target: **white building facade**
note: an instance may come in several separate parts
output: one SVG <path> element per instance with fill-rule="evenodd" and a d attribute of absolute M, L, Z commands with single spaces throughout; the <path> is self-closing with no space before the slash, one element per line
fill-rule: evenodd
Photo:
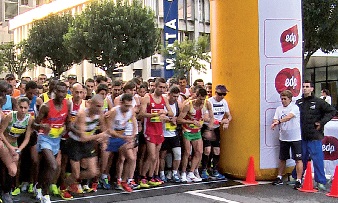
<path fill-rule="evenodd" d="M 13 35 L 14 43 L 18 43 L 28 37 L 30 29 L 34 20 L 41 19 L 52 13 L 59 13 L 67 11 L 71 11 L 74 14 L 79 13 L 84 10 L 90 0 L 55 0 L 37 7 L 19 15 L 10 20 L 9 21 L 9 30 Z M 190 39 L 197 39 L 202 34 L 210 34 L 210 4 L 209 0 L 178 0 L 178 13 L 179 21 L 178 25 L 179 29 L 178 35 L 178 39 L 181 40 L 186 36 Z M 129 66 L 123 67 L 122 79 L 126 81 L 131 79 L 136 76 L 139 76 L 145 79 L 150 77 L 163 68 L 163 57 L 159 54 L 153 54 L 155 55 L 139 61 Z M 79 82 L 83 82 L 88 78 L 92 78 L 96 75 L 105 75 L 104 71 L 103 71 L 87 61 L 83 61 L 80 65 L 75 65 L 65 73 L 65 76 L 69 74 L 77 74 Z M 163 0 L 142 0 L 144 6 L 149 6 L 154 10 L 156 17 L 156 22 L 159 28 L 163 28 Z M 50 76 L 53 72 L 49 69 L 41 67 L 37 67 L 33 70 L 24 74 L 33 78 L 38 76 L 41 72 Z M 209 76 L 211 81 L 211 70 Z M 210 69 L 210 65 L 206 68 Z"/>

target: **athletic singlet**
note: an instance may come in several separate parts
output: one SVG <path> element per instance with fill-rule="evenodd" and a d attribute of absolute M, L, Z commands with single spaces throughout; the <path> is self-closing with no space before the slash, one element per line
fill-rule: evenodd
<path fill-rule="evenodd" d="M 145 127 L 145 134 L 149 136 L 152 135 L 163 135 L 163 130 L 162 123 L 159 118 L 159 116 L 154 116 L 156 117 L 146 118 L 145 119 L 144 125 Z M 158 104 L 155 102 L 152 96 L 152 94 L 149 94 L 150 100 L 150 102 L 148 106 L 147 107 L 147 113 L 151 113 L 154 114 L 159 112 L 159 111 L 164 109 L 165 105 L 165 101 L 163 96 L 161 94 L 161 102 Z"/>
<path fill-rule="evenodd" d="M 163 125 L 164 133 L 164 137 L 175 137 L 176 135 L 176 131 L 177 125 L 173 125 L 172 123 L 168 121 L 163 124 L 164 126 Z M 174 115 L 176 116 L 174 117 L 178 117 L 179 111 L 178 104 L 176 101 L 174 104 L 170 105 L 171 109 L 172 110 Z"/>
<path fill-rule="evenodd" d="M 185 95 L 184 96 L 187 100 L 189 98 L 191 94 L 190 93 L 189 88 L 185 88 L 185 92 L 180 92 L 181 95 Z"/>
<path fill-rule="evenodd" d="M 13 109 L 11 96 L 10 95 L 6 95 L 6 102 L 2 107 L 3 113 L 6 115 L 10 113 Z"/>
<path fill-rule="evenodd" d="M 132 118 L 133 114 L 133 110 L 129 110 L 123 114 L 120 106 L 116 106 L 115 108 L 116 112 L 114 123 L 113 125 L 116 132 L 121 135 L 132 135 L 133 131 Z"/>
<path fill-rule="evenodd" d="M 30 117 L 35 118 L 37 114 L 38 110 L 37 112 L 36 104 L 37 96 L 34 95 L 31 101 L 30 100 L 30 104 L 29 106 L 28 113 L 32 116 Z"/>
<path fill-rule="evenodd" d="M 112 95 L 109 95 L 105 98 L 107 99 L 112 103 L 112 107 L 114 107 L 114 102 L 112 98 Z"/>
<path fill-rule="evenodd" d="M 83 99 L 80 105 L 75 104 L 73 101 L 73 99 L 69 99 L 69 100 L 71 103 L 70 120 L 71 123 L 75 123 L 74 122 L 78 113 L 80 109 L 86 108 L 85 106 L 85 102 Z M 65 139 L 69 138 L 69 132 L 65 133 L 62 137 L 62 139 Z"/>
<path fill-rule="evenodd" d="M 104 113 L 105 113 L 109 111 L 108 107 L 108 103 L 106 97 L 104 100 L 103 108 L 102 106 L 103 112 Z"/>
<path fill-rule="evenodd" d="M 24 135 L 27 129 L 29 122 L 30 117 L 31 117 L 29 113 L 26 113 L 23 119 L 21 120 L 20 121 L 17 117 L 17 111 L 12 111 L 12 119 L 7 128 L 6 127 L 6 132 L 11 136 L 15 138 L 17 138 L 21 136 L 22 135 Z"/>
<path fill-rule="evenodd" d="M 87 108 L 85 110 L 86 117 L 85 118 L 85 134 L 86 136 L 90 136 L 93 135 L 96 130 L 98 125 L 99 125 L 99 121 L 100 115 L 96 115 L 92 118 L 93 117 L 88 116 L 89 112 Z M 70 137 L 75 140 L 79 140 L 79 137 L 72 132 L 69 132 L 69 137 Z M 75 127 L 76 129 L 76 126 Z"/>
<path fill-rule="evenodd" d="M 205 114 L 206 110 L 206 99 L 205 101 L 202 108 L 198 110 L 195 109 L 192 102 L 193 102 L 193 100 L 189 100 L 190 107 L 189 111 L 185 117 L 186 120 L 191 120 L 191 121 L 195 120 L 199 121 L 202 126 L 203 122 L 203 115 Z M 201 128 L 193 124 L 183 124 L 182 127 L 184 132 L 196 133 L 200 131 Z"/>
<path fill-rule="evenodd" d="M 57 138 L 61 137 L 64 132 L 65 127 L 64 124 L 65 124 L 68 112 L 68 110 L 67 99 L 63 99 L 62 104 L 62 108 L 59 112 L 55 107 L 54 100 L 50 100 L 46 103 L 49 105 L 49 112 L 46 119 L 45 117 L 40 124 L 49 124 L 51 128 L 49 133 L 48 136 L 50 136 L 52 138 Z M 45 136 L 47 134 L 43 132 L 42 132 Z M 40 135 L 41 131 L 41 129 L 39 132 Z"/>

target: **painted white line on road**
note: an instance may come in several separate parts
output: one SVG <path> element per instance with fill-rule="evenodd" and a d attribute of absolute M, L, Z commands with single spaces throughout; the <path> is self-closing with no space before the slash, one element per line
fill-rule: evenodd
<path fill-rule="evenodd" d="M 185 192 L 192 195 L 201 197 L 214 200 L 217 201 L 225 202 L 230 203 L 239 203 L 239 202 L 231 200 L 230 200 L 216 196 L 210 195 L 205 194 L 192 191 L 188 192 Z"/>
<path fill-rule="evenodd" d="M 172 188 L 182 186 L 196 185 L 213 183 L 222 182 L 227 182 L 224 180 L 219 180 L 215 181 L 204 182 L 194 183 L 190 183 L 173 185 L 169 185 L 160 187 L 156 187 L 147 189 L 134 190 L 132 193 L 142 192 L 145 191 L 158 190 L 168 188 Z M 52 203 L 61 202 L 66 202 L 71 201 L 84 199 L 88 199 L 100 197 L 104 197 L 111 196 L 120 195 L 131 194 L 127 192 L 119 192 L 117 193 L 110 193 L 106 194 L 96 195 L 81 197 L 77 197 L 70 200 L 57 200 L 51 201 Z"/>
<path fill-rule="evenodd" d="M 223 187 L 215 188 L 207 189 L 199 190 L 189 191 L 185 193 L 194 192 L 205 192 L 209 191 L 222 190 L 226 190 L 236 188 L 240 188 L 245 187 L 252 186 L 254 185 L 246 185 L 242 184 L 244 185 L 238 185 Z M 258 181 L 259 186 L 260 185 L 271 184 L 271 182 L 265 181 Z M 238 182 L 243 183 L 243 181 L 236 180 L 235 182 Z"/>

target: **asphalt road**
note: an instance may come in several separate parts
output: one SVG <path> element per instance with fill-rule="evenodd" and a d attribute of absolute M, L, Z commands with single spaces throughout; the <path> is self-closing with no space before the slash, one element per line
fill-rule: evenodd
<path fill-rule="evenodd" d="M 235 203 L 239 202 L 258 203 L 274 202 L 281 203 L 287 202 L 306 203 L 338 203 L 338 198 L 327 197 L 326 192 L 306 193 L 294 190 L 292 186 L 287 184 L 276 186 L 271 185 L 270 182 L 259 182 L 259 185 L 251 186 L 244 185 L 241 181 L 230 180 L 228 181 L 213 181 L 200 183 L 184 184 L 179 184 L 167 183 L 162 186 L 148 189 L 136 190 L 131 193 L 120 192 L 115 190 L 100 190 L 96 193 L 92 193 L 75 196 L 73 200 L 67 201 L 61 199 L 57 197 L 52 197 L 52 202 L 90 203 L 128 202 L 129 203 L 147 203 L 151 202 L 160 203 L 178 203 L 182 202 L 187 203 L 224 202 Z M 26 203 L 31 203 L 35 202 L 30 194 L 21 194 L 15 198 L 15 202 Z"/>

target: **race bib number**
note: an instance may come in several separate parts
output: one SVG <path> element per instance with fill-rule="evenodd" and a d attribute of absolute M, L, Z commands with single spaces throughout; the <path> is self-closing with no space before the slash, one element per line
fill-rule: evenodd
<path fill-rule="evenodd" d="M 169 122 L 170 123 L 165 123 L 165 129 L 166 131 L 175 132 L 177 127 L 177 126 Z"/>
<path fill-rule="evenodd" d="M 58 124 L 52 124 L 51 127 L 51 129 L 49 133 L 49 136 L 53 138 L 57 138 L 61 136 L 64 131 L 64 125 Z"/>
<path fill-rule="evenodd" d="M 150 122 L 161 122 L 160 117 L 158 116 L 154 116 L 156 117 L 151 117 L 150 120 Z M 151 114 L 158 114 L 161 110 L 162 109 L 151 109 Z"/>

